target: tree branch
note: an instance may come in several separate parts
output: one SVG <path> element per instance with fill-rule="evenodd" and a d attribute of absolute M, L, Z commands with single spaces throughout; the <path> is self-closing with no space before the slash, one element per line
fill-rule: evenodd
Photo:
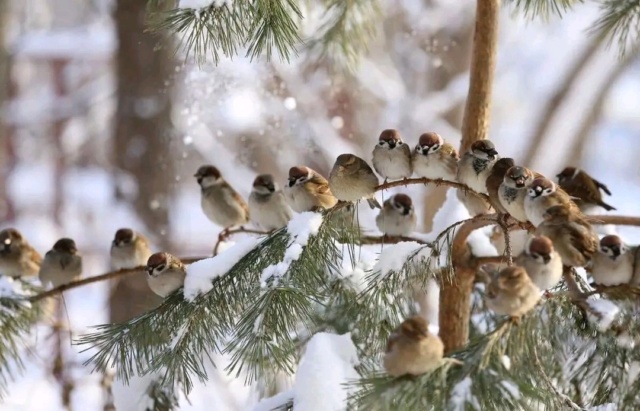
<path fill-rule="evenodd" d="M 381 184 L 376 187 L 376 191 L 380 191 L 395 187 L 412 185 L 417 184 L 427 185 L 428 184 L 432 184 L 436 186 L 446 186 L 456 188 L 462 190 L 467 193 L 477 196 L 487 201 L 489 201 L 488 195 L 481 193 L 475 191 L 466 185 L 458 182 L 448 180 L 440 179 L 418 178 L 407 178 L 401 180 L 393 181 Z"/>

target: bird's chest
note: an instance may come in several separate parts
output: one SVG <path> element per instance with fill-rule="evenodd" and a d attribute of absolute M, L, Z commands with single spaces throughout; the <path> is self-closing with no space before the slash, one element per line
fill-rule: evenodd
<path fill-rule="evenodd" d="M 518 197 L 519 191 L 519 190 L 514 188 L 503 185 L 502 186 L 502 199 L 508 203 L 512 203 L 515 202 Z"/>
<path fill-rule="evenodd" d="M 472 169 L 474 173 L 475 173 L 477 177 L 479 175 L 486 170 L 489 162 L 488 160 L 484 160 L 475 158 L 474 159 L 472 163 Z"/>
<path fill-rule="evenodd" d="M 391 178 L 398 178 L 410 173 L 410 157 L 399 147 L 394 149 L 376 148 L 374 152 L 374 167 L 382 174 Z"/>

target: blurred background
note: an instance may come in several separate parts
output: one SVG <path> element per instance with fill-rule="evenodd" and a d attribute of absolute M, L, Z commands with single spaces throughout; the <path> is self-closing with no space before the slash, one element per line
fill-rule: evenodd
<path fill-rule="evenodd" d="M 60 236 L 74 237 L 85 260 L 85 277 L 109 271 L 108 254 L 114 232 L 121 227 L 135 228 L 150 237 L 156 250 L 168 250 L 179 256 L 209 255 L 220 230 L 200 212 L 200 193 L 193 174 L 202 163 L 213 163 L 242 195 L 248 197 L 255 174 L 271 172 L 282 186 L 291 165 L 304 164 L 327 175 L 337 154 L 350 151 L 368 160 L 381 129 L 397 128 L 412 148 L 423 131 L 436 131 L 457 147 L 467 87 L 475 1 L 418 0 L 384 1 L 377 36 L 369 42 L 369 52 L 352 72 L 339 71 L 328 61 L 311 61 L 303 53 L 291 62 L 239 59 L 196 65 L 175 50 L 176 38 L 145 33 L 145 0 L 1 0 L 0 9 L 0 228 L 17 227 L 43 255 Z M 555 175 L 566 165 L 580 166 L 609 186 L 614 195 L 608 201 L 623 215 L 640 215 L 640 65 L 635 55 L 619 58 L 616 44 L 609 48 L 587 32 L 598 11 L 595 5 L 583 4 L 562 18 L 529 21 L 506 6 L 503 10 L 490 136 L 500 153 L 544 174 Z M 139 275 L 114 284 L 95 284 L 70 291 L 65 297 L 68 327 L 39 327 L 27 352 L 26 373 L 10 386 L 10 393 L 0 405 L 0 410 L 69 410 L 146 409 L 135 385 L 127 391 L 81 365 L 90 355 L 69 344 L 69 335 L 77 336 L 96 324 L 125 320 L 158 304 Z M 206 388 L 199 386 L 189 400 L 181 399 L 181 409 L 243 410 L 256 401 L 255 391 L 218 371 Z M 446 188 L 414 187 L 397 190 L 410 194 L 418 205 L 422 233 L 436 231 L 447 218 L 433 219 L 440 208 L 453 219 L 461 214 L 452 197 L 448 203 Z M 375 231 L 372 212 L 363 208 L 363 225 Z M 622 227 L 619 232 L 630 242 L 640 241 L 638 235 Z"/>

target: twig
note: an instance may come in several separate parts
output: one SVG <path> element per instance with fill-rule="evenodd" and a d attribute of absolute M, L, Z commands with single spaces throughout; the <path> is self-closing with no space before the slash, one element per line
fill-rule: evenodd
<path fill-rule="evenodd" d="M 428 184 L 432 184 L 436 186 L 446 186 L 460 189 L 466 193 L 470 193 L 487 201 L 489 201 L 488 195 L 481 193 L 475 191 L 466 185 L 458 182 L 448 180 L 440 179 L 418 178 L 410 178 L 384 183 L 376 187 L 376 191 L 384 190 L 395 187 L 412 185 L 417 184 L 427 185 Z"/>
<path fill-rule="evenodd" d="M 219 235 L 216 243 L 213 250 L 213 256 L 217 256 L 219 247 L 222 242 L 227 240 L 231 236 L 240 233 L 256 234 L 261 235 L 268 235 L 269 232 L 245 228 L 241 226 L 241 227 L 232 230 L 228 229 L 223 230 Z"/>
<path fill-rule="evenodd" d="M 359 244 L 361 245 L 396 244 L 400 242 L 415 242 L 422 245 L 426 245 L 432 248 L 434 247 L 434 243 L 426 241 L 412 237 L 400 236 L 388 236 L 385 235 L 381 236 L 364 236 L 359 239 Z"/>
<path fill-rule="evenodd" d="M 511 242 L 510 238 L 509 229 L 503 215 L 497 218 L 497 223 L 501 228 L 503 232 L 505 243 L 506 260 L 508 266 L 512 266 L 513 262 Z"/>

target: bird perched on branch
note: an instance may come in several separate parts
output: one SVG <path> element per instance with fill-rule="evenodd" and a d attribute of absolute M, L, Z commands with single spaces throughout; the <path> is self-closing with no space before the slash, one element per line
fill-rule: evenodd
<path fill-rule="evenodd" d="M 128 228 L 122 228 L 116 231 L 110 250 L 111 262 L 112 267 L 117 270 L 134 268 L 144 266 L 152 252 L 149 246 L 148 240 L 141 234 Z"/>
<path fill-rule="evenodd" d="M 230 227 L 237 226 L 241 226 L 249 221 L 249 214 L 248 207 L 245 201 L 224 179 L 217 168 L 211 165 L 202 165 L 194 175 L 201 188 L 201 206 L 204 213 L 210 221 L 217 225 L 223 227 L 227 232 Z"/>
<path fill-rule="evenodd" d="M 418 375 L 423 374 L 438 367 L 442 361 L 444 353 L 444 345 L 440 338 L 429 331 L 427 321 L 423 318 L 419 316 L 414 316 L 405 320 L 389 337 L 385 353 L 383 359 L 383 365 L 388 374 L 394 377 L 398 377 L 404 375 Z"/>
<path fill-rule="evenodd" d="M 292 216 L 292 211 L 287 202 L 283 193 L 275 182 L 272 175 L 268 174 L 257 175 L 254 181 L 252 191 L 249 197 L 248 203 L 249 211 L 251 218 L 257 225 L 268 231 L 278 229 L 286 225 Z"/>
<path fill-rule="evenodd" d="M 19 231 L 13 228 L 8 228 L 0 231 L 0 274 L 12 277 L 32 276 L 38 274 L 42 258 L 38 252 L 32 247 Z"/>
<path fill-rule="evenodd" d="M 385 183 L 389 179 L 395 180 L 410 177 L 412 173 L 411 150 L 407 144 L 403 142 L 399 132 L 394 129 L 387 129 L 380 134 L 379 140 L 372 153 L 372 163 L 375 171 L 385 179 Z"/>
<path fill-rule="evenodd" d="M 459 156 L 457 150 L 450 144 L 444 141 L 440 135 L 434 132 L 428 132 L 421 135 L 412 155 L 413 170 L 417 176 L 432 179 L 443 179 L 455 182 L 458 165 Z"/>
<path fill-rule="evenodd" d="M 147 279 L 150 289 L 156 294 L 163 298 L 167 296 L 184 285 L 184 281 L 186 276 L 186 270 L 185 266 L 177 257 L 165 252 L 159 252 L 150 256 L 146 265 L 146 270 L 148 274 Z"/>
<path fill-rule="evenodd" d="M 563 267 L 562 260 L 559 254 L 554 250 L 552 241 L 548 237 L 542 236 L 533 236 L 528 241 L 523 252 L 514 260 L 515 264 L 524 268 L 535 285 L 541 290 L 547 290 L 557 285 L 562 276 Z"/>
<path fill-rule="evenodd" d="M 328 182 L 324 177 L 314 170 L 308 167 L 302 166 L 295 166 L 290 168 L 288 180 L 284 190 L 285 197 L 292 209 L 299 213 L 324 209 L 330 209 L 337 203 L 337 199 L 332 193 Z"/>
<path fill-rule="evenodd" d="M 590 212 L 594 208 L 598 206 L 602 207 L 609 212 L 616 209 L 602 200 L 602 194 L 601 190 L 605 192 L 608 196 L 612 194 L 607 187 L 584 171 L 574 167 L 566 167 L 562 172 L 557 175 L 559 185 L 563 189 L 571 196 L 575 198 L 576 203 L 584 213 Z"/>
<path fill-rule="evenodd" d="M 457 177 L 457 181 L 466 185 L 477 193 L 482 193 L 487 194 L 486 182 L 491 172 L 493 166 L 499 157 L 494 145 L 490 140 L 478 140 L 473 143 L 467 152 L 463 155 L 458 164 Z M 471 215 L 487 214 L 492 212 L 492 208 L 488 201 L 474 194 L 461 189 L 457 189 L 457 196 L 469 211 Z"/>
<path fill-rule="evenodd" d="M 78 252 L 75 242 L 69 238 L 62 238 L 55 243 L 52 249 L 46 253 L 40 267 L 39 276 L 40 282 L 46 287 L 50 282 L 54 288 L 81 278 L 82 273 L 82 257 Z"/>
<path fill-rule="evenodd" d="M 416 229 L 417 219 L 411 198 L 407 195 L 403 194 L 396 194 L 384 202 L 382 209 L 376 218 L 376 223 L 379 230 L 387 236 L 408 236 Z"/>
<path fill-rule="evenodd" d="M 539 174 L 532 171 L 525 167 L 517 166 L 513 166 L 506 172 L 499 190 L 499 200 L 502 206 L 506 211 L 510 215 L 515 219 L 521 222 L 527 222 L 528 220 L 525 210 L 524 204 L 528 193 L 528 188 L 536 178 L 544 177 Z"/>
<path fill-rule="evenodd" d="M 381 207 L 375 197 L 376 188 L 379 183 L 378 179 L 370 166 L 361 158 L 352 154 L 342 154 L 337 157 L 328 179 L 331 190 L 338 200 L 350 202 L 355 202 L 365 198 L 372 209 Z"/>
<path fill-rule="evenodd" d="M 607 235 L 600 240 L 599 249 L 595 254 L 591 262 L 591 274 L 595 283 L 606 286 L 610 286 L 629 283 L 632 279 L 634 272 L 635 249 L 626 246 L 620 237 L 616 235 Z"/>
<path fill-rule="evenodd" d="M 489 309 L 500 315 L 506 315 L 511 317 L 517 319 L 535 307 L 541 296 L 541 290 L 533 283 L 526 270 L 521 266 L 513 266 L 507 267 L 498 272 L 492 267 L 483 266 L 483 269 L 490 275 L 491 279 L 486 289 L 486 303 Z"/>
<path fill-rule="evenodd" d="M 500 201 L 500 189 L 507 171 L 516 164 L 512 158 L 504 157 L 506 158 L 501 158 L 496 161 L 491 170 L 485 184 L 487 193 L 488 193 L 492 207 L 498 212 L 505 214 L 508 212 L 506 210 L 502 205 Z"/>
<path fill-rule="evenodd" d="M 527 195 L 524 201 L 524 208 L 527 219 L 537 228 L 545 219 L 544 216 L 548 209 L 556 205 L 560 205 L 566 208 L 573 214 L 580 215 L 579 209 L 571 199 L 570 196 L 549 179 L 542 177 L 535 179 L 531 184 L 527 190 Z"/>
<path fill-rule="evenodd" d="M 544 221 L 537 227 L 536 234 L 548 237 L 552 242 L 555 249 L 560 256 L 564 265 L 578 267 L 582 267 L 586 266 L 598 249 L 598 243 L 597 238 L 590 224 L 583 219 L 579 211 L 575 212 L 563 204 L 558 204 L 547 209 L 543 215 Z"/>

